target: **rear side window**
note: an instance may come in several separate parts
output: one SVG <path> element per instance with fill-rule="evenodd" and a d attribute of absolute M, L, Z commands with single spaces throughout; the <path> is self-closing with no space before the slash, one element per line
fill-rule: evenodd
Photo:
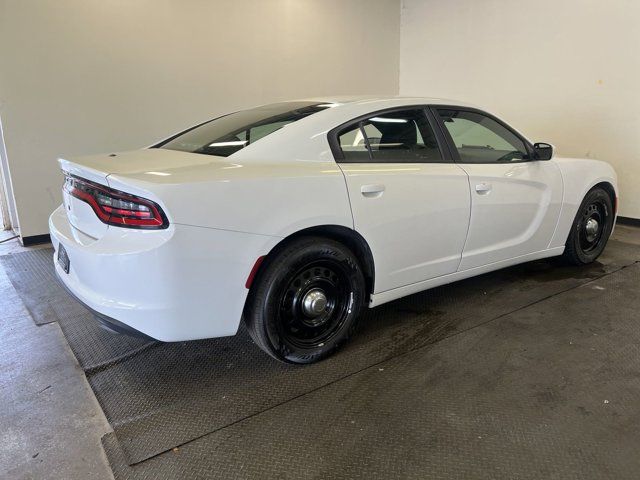
<path fill-rule="evenodd" d="M 487 163 L 518 162 L 528 159 L 528 153 L 525 144 L 514 132 L 490 117 L 476 112 L 460 110 L 444 110 L 438 110 L 442 120 L 456 147 L 462 163 Z"/>
<path fill-rule="evenodd" d="M 338 134 L 338 142 L 344 157 L 344 161 L 353 162 L 399 163 L 422 163 L 443 162 L 443 158 L 439 149 L 436 138 L 423 110 L 418 108 L 374 114 L 369 118 L 349 127 Z"/>
<path fill-rule="evenodd" d="M 359 123 L 338 136 L 340 147 L 346 160 L 357 162 L 366 162 L 370 161 L 370 155 L 363 132 L 360 127 Z"/>
<path fill-rule="evenodd" d="M 160 148 L 226 157 L 278 130 L 288 124 L 299 120 L 330 107 L 330 104 L 318 104 L 306 102 L 283 102 L 237 112 L 217 118 L 175 136 L 155 147 Z"/>

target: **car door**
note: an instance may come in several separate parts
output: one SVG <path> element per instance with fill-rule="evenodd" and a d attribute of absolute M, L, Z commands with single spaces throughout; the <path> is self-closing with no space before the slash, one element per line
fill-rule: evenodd
<path fill-rule="evenodd" d="M 460 271 L 518 257 L 547 249 L 555 230 L 561 208 L 563 187 L 561 173 L 555 162 L 534 160 L 531 145 L 515 131 L 491 115 L 474 109 L 467 109 L 437 107 L 432 109 L 440 121 L 440 125 L 459 166 L 463 168 L 469 176 L 472 205 L 470 227 L 460 266 Z"/>
<path fill-rule="evenodd" d="M 333 132 L 334 155 L 345 177 L 350 199 L 355 228 L 369 243 L 375 262 L 375 292 L 378 293 L 454 272 L 458 269 L 467 232 L 470 215 L 470 198 L 467 174 L 450 159 L 442 135 L 438 138 L 434 132 L 435 120 L 428 115 L 426 108 L 419 106 L 382 111 L 351 122 Z"/>

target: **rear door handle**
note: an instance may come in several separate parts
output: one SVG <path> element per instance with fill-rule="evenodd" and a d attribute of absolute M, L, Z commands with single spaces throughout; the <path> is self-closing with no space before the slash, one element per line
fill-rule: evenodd
<path fill-rule="evenodd" d="M 476 192 L 481 195 L 485 195 L 491 192 L 493 186 L 489 183 L 483 183 L 485 182 L 478 184 L 475 187 Z"/>
<path fill-rule="evenodd" d="M 371 198 L 375 198 L 379 197 L 384 193 L 385 189 L 385 185 L 381 184 L 370 184 L 366 185 L 361 185 L 361 192 L 364 197 Z"/>

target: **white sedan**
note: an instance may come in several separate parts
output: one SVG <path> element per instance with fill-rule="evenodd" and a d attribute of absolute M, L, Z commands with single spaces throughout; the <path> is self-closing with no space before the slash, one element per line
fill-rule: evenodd
<path fill-rule="evenodd" d="M 616 174 L 609 164 L 596 160 L 557 158 L 550 144 L 532 142 L 495 116 L 463 103 L 435 99 L 393 97 L 282 102 L 232 113 L 196 126 L 142 150 L 59 160 L 64 175 L 63 204 L 49 217 L 57 273 L 65 287 L 113 330 L 135 333 L 163 341 L 179 341 L 234 335 L 243 320 L 256 343 L 269 354 L 288 363 L 310 363 L 330 355 L 353 331 L 360 311 L 419 291 L 530 260 L 562 255 L 575 264 L 592 263 L 602 252 L 615 224 L 617 198 Z"/>

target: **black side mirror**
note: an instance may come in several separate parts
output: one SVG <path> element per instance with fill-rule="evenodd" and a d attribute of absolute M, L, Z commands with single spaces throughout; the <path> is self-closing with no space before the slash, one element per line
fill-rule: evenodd
<path fill-rule="evenodd" d="M 534 150 L 534 160 L 549 160 L 553 157 L 554 149 L 553 145 L 543 142 L 539 142 L 534 144 L 533 148 Z"/>

